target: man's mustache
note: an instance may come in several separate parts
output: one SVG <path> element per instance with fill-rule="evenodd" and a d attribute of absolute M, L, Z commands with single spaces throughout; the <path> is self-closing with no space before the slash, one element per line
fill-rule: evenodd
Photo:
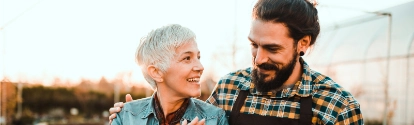
<path fill-rule="evenodd" d="M 263 63 L 259 65 L 256 65 L 258 68 L 266 70 L 272 70 L 279 71 L 279 69 L 276 65 L 267 63 Z"/>

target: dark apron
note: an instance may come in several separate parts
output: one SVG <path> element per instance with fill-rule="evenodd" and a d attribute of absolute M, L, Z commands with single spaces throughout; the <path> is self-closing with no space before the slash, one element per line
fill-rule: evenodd
<path fill-rule="evenodd" d="M 305 97 L 301 97 L 300 100 L 300 119 L 295 119 L 281 118 L 273 116 L 262 116 L 255 114 L 246 114 L 240 113 L 240 109 L 244 104 L 249 91 L 245 90 L 241 90 L 238 96 L 234 105 L 229 119 L 230 123 L 230 125 L 311 125 L 312 123 L 312 96 Z"/>

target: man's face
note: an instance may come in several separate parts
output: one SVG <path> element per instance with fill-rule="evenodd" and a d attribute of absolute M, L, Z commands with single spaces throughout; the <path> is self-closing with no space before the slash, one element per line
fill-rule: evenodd
<path fill-rule="evenodd" d="M 296 49 L 293 38 L 289 37 L 289 32 L 287 27 L 282 23 L 267 22 L 256 19 L 252 23 L 251 31 L 248 37 L 251 43 L 253 60 L 253 67 L 252 80 L 255 84 L 257 89 L 262 92 L 267 92 L 274 89 L 280 88 L 286 80 L 290 77 L 295 66 L 298 54 L 297 55 Z"/>

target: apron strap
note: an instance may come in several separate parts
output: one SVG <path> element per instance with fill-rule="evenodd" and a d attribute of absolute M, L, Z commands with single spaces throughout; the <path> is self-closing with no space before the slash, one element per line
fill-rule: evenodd
<path fill-rule="evenodd" d="M 233 105 L 230 116 L 229 121 L 230 125 L 235 124 L 235 120 L 238 118 L 240 111 L 241 107 L 242 107 L 249 92 L 246 90 L 240 90 L 237 98 L 236 99 L 236 100 Z"/>
<path fill-rule="evenodd" d="M 299 121 L 301 125 L 308 125 L 312 124 L 312 118 L 313 114 L 312 107 L 313 102 L 312 101 L 312 96 L 307 96 L 309 97 L 301 97 L 300 102 L 300 121 Z"/>
<path fill-rule="evenodd" d="M 312 101 L 312 96 L 307 96 L 309 97 L 301 97 L 300 100 L 300 116 L 299 123 L 302 125 L 308 125 L 312 124 L 312 118 L 313 114 L 312 107 L 313 102 Z M 240 113 L 241 108 L 244 104 L 245 100 L 246 99 L 249 92 L 248 90 L 240 90 L 237 98 L 233 105 L 231 113 L 230 112 L 229 124 L 232 125 L 236 123 L 236 119 L 237 119 Z"/>

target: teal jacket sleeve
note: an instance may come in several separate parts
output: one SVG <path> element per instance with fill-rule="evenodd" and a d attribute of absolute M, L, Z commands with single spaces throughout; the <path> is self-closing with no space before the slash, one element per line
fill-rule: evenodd
<path fill-rule="evenodd" d="M 219 114 L 219 116 L 218 125 L 229 125 L 228 120 L 224 111 L 225 110 L 221 110 Z"/>

